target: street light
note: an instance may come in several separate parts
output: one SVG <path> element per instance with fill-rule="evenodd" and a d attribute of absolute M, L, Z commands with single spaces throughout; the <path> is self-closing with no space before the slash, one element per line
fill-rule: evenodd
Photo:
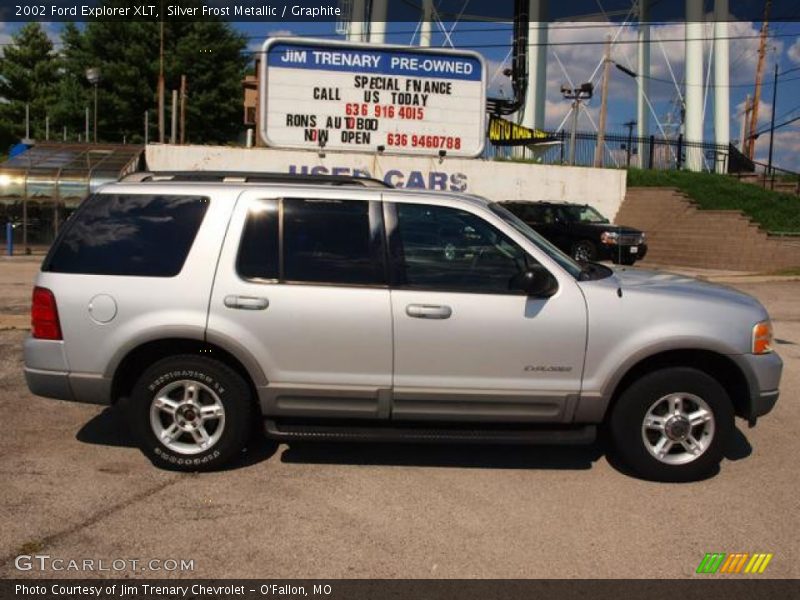
<path fill-rule="evenodd" d="M 88 81 L 94 88 L 94 128 L 93 135 L 94 143 L 97 143 L 97 126 L 98 118 L 97 120 L 98 104 L 98 85 L 101 80 L 101 72 L 99 68 L 94 67 L 86 69 L 85 75 Z"/>
<path fill-rule="evenodd" d="M 571 88 L 562 84 L 561 91 L 564 99 L 573 101 L 572 105 L 573 113 L 572 125 L 570 141 L 570 164 L 575 166 L 576 138 L 576 134 L 581 102 L 588 100 L 592 97 L 594 88 L 592 83 L 584 83 L 577 88 Z"/>

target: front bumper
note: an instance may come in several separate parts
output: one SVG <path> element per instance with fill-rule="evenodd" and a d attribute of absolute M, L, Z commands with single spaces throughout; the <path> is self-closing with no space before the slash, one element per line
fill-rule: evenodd
<path fill-rule="evenodd" d="M 648 247 L 646 243 L 642 244 L 636 245 L 601 245 L 601 249 L 602 259 L 607 260 L 618 260 L 621 258 L 633 258 L 636 260 L 642 260 L 647 255 Z M 636 247 L 636 251 L 632 250 Z"/>
<path fill-rule="evenodd" d="M 783 361 L 775 352 L 762 355 L 745 354 L 732 357 L 741 369 L 748 381 L 750 402 L 747 412 L 744 416 L 751 426 L 755 425 L 758 417 L 766 415 L 774 408 L 779 396 L 779 385 L 782 373 Z"/>

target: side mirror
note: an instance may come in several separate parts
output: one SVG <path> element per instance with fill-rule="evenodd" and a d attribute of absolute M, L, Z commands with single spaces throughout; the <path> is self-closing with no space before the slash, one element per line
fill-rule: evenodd
<path fill-rule="evenodd" d="M 547 298 L 553 296 L 558 290 L 558 283 L 555 277 L 541 265 L 535 265 L 511 278 L 511 289 L 520 290 L 524 291 L 529 296 L 539 298 Z"/>

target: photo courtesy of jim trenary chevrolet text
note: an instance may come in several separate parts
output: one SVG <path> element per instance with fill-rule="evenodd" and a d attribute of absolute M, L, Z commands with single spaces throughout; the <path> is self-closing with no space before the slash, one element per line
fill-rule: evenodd
<path fill-rule="evenodd" d="M 0 600 L 88 598 L 132 600 L 459 598 L 779 598 L 799 596 L 797 457 L 800 450 L 800 19 L 795 0 L 234 0 L 0 0 Z"/>

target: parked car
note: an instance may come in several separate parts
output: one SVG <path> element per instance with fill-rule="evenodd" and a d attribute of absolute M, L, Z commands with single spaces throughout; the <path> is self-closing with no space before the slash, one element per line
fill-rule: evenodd
<path fill-rule="evenodd" d="M 217 469 L 242 454 L 256 425 L 275 440 L 386 440 L 420 442 L 589 443 L 603 427 L 619 459 L 643 477 L 671 481 L 701 478 L 718 466 L 739 414 L 753 424 L 776 403 L 783 362 L 772 350 L 770 318 L 761 303 L 741 292 L 684 277 L 640 270 L 614 272 L 601 264 L 577 264 L 499 204 L 473 196 L 376 187 L 359 180 L 304 177 L 137 175 L 137 180 L 110 184 L 88 198 L 67 223 L 43 264 L 33 290 L 32 331 L 24 348 L 25 377 L 33 394 L 108 405 L 127 397 L 130 423 L 143 452 L 158 466 L 191 471 Z"/>
<path fill-rule="evenodd" d="M 569 203 L 515 201 L 502 203 L 505 207 L 564 252 L 579 262 L 589 262 L 601 260 L 610 260 L 617 264 L 632 265 L 638 260 L 643 259 L 647 253 L 646 234 L 639 230 L 624 226 L 611 225 L 606 218 L 590 205 Z"/>

